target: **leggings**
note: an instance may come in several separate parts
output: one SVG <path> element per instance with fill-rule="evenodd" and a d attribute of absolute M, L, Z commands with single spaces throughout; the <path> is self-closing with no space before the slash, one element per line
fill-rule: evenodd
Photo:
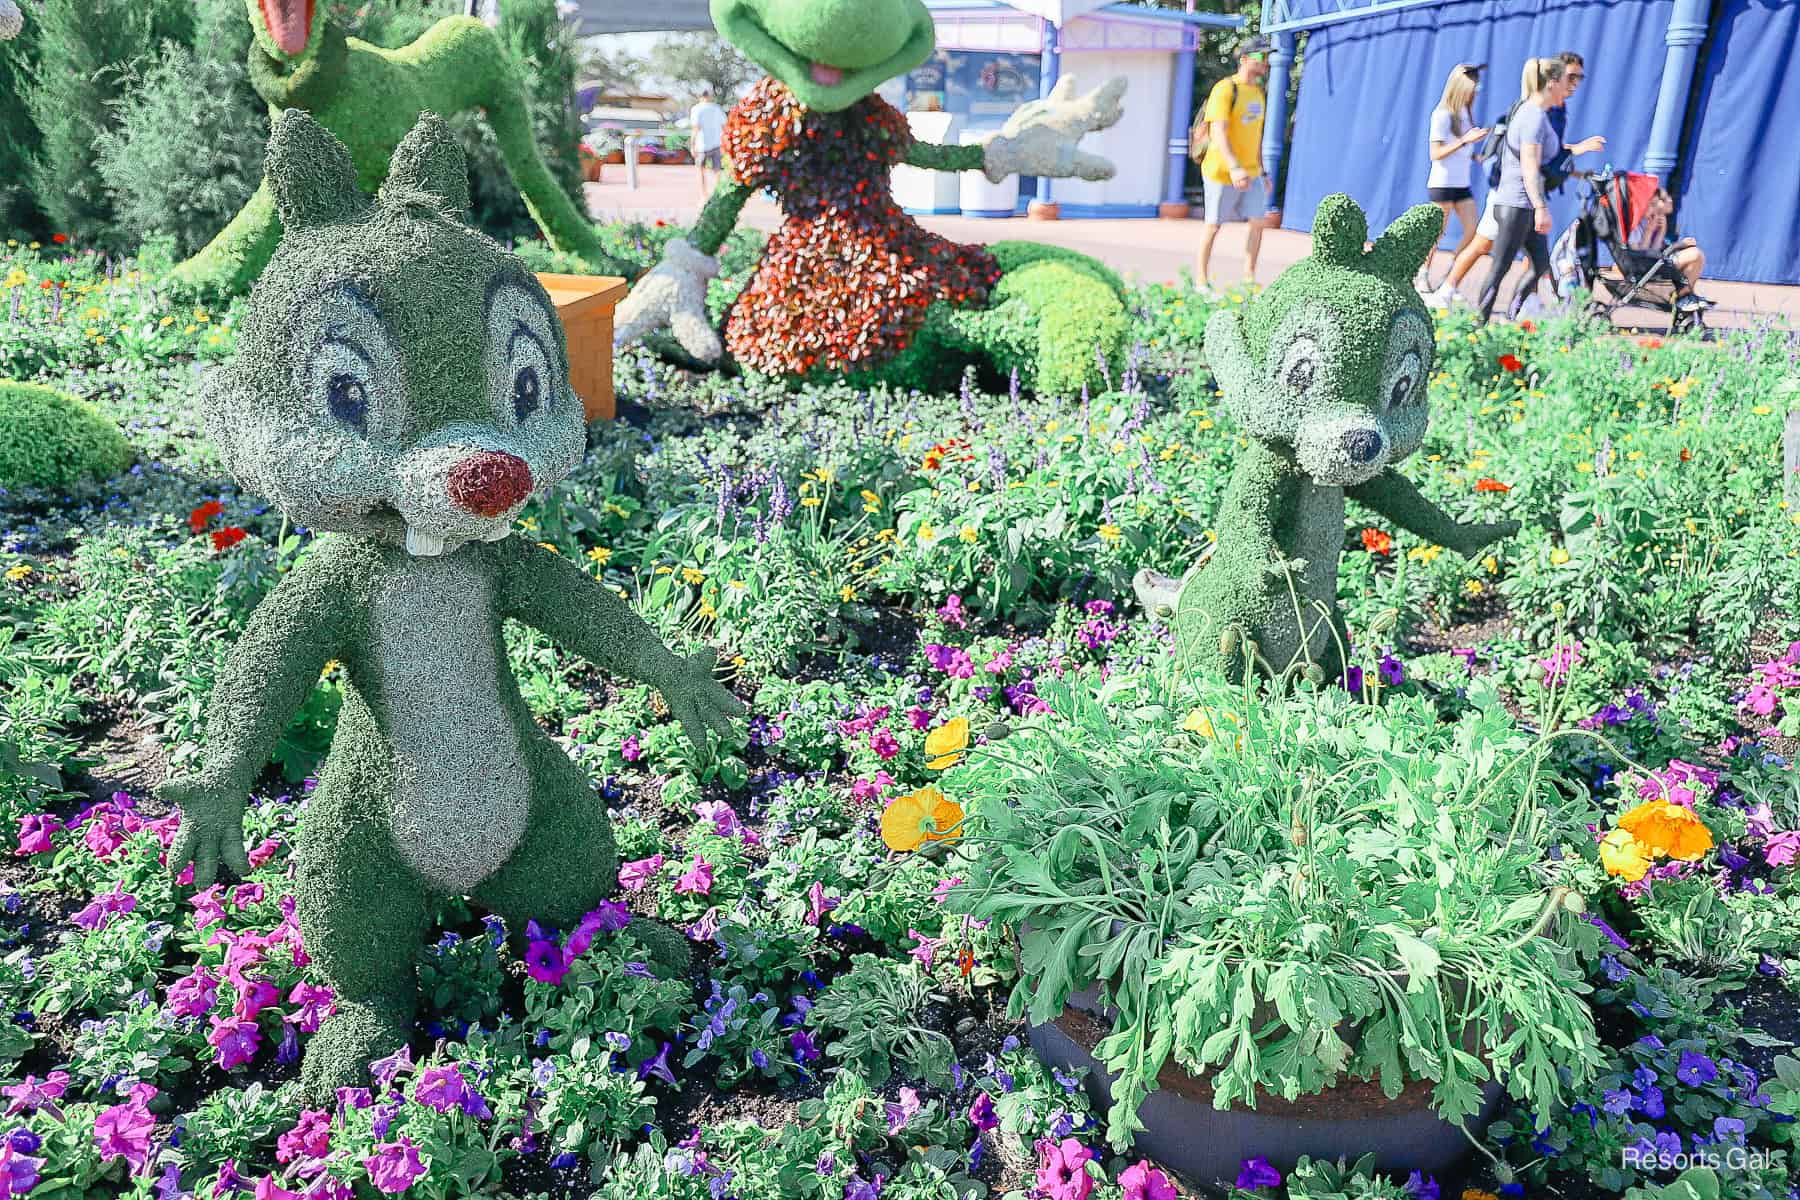
<path fill-rule="evenodd" d="M 1530 266 L 1526 276 L 1521 280 L 1509 306 L 1508 317 L 1515 316 L 1526 298 L 1535 293 L 1541 279 L 1550 272 L 1548 237 L 1534 230 L 1534 213 L 1532 209 L 1496 204 L 1493 209 L 1498 229 L 1492 250 L 1492 265 L 1480 297 L 1479 314 L 1484 323 L 1493 310 L 1501 282 L 1521 248 L 1527 253 Z"/>

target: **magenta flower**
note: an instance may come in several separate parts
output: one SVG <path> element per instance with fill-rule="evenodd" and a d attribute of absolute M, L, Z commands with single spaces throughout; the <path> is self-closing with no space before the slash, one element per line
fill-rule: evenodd
<path fill-rule="evenodd" d="M 1011 648 L 1007 647 L 996 652 L 984 666 L 984 670 L 992 674 L 1004 674 L 1013 664 L 1013 656 Z"/>
<path fill-rule="evenodd" d="M 808 908 L 807 923 L 819 927 L 824 915 L 837 907 L 841 902 L 841 897 L 827 897 L 823 881 L 814 881 L 808 889 Z"/>
<path fill-rule="evenodd" d="M 1242 1160 L 1236 1182 L 1237 1187 L 1244 1190 L 1255 1190 L 1263 1188 L 1280 1186 L 1283 1180 L 1282 1173 L 1272 1165 L 1261 1155 L 1246 1160 Z"/>
<path fill-rule="evenodd" d="M 942 939 L 929 937 L 915 929 L 908 928 L 908 936 L 916 940 L 919 944 L 907 951 L 921 966 L 923 970 L 929 972 L 933 965 L 936 952 L 942 943 Z"/>
<path fill-rule="evenodd" d="M 216 1060 L 221 1069 L 228 1070 L 249 1062 L 254 1057 L 263 1037 L 255 1020 L 234 1016 L 225 1018 L 212 1017 L 207 1039 L 217 1052 Z"/>
<path fill-rule="evenodd" d="M 1037 1188 L 1051 1200 L 1087 1200 L 1095 1183 L 1084 1167 L 1094 1157 L 1092 1152 L 1075 1139 L 1065 1138 L 1059 1143 L 1043 1139 L 1036 1144 L 1041 1159 L 1035 1175 Z"/>
<path fill-rule="evenodd" d="M 65 1071 L 55 1069 L 41 1082 L 33 1075 L 28 1074 L 22 1082 L 5 1086 L 0 1091 L 10 1102 L 4 1113 L 0 1115 L 11 1117 L 23 1112 L 32 1112 L 42 1109 L 61 1119 L 60 1109 L 56 1103 L 65 1093 L 72 1077 Z"/>
<path fill-rule="evenodd" d="M 885 1105 L 885 1112 L 888 1134 L 893 1137 L 905 1129 L 912 1118 L 922 1111 L 923 1106 L 917 1090 L 910 1087 L 900 1087 L 898 1104 L 890 1102 Z"/>
<path fill-rule="evenodd" d="M 1766 861 L 1771 866 L 1791 866 L 1800 858 L 1800 831 L 1783 831 L 1772 834 L 1763 847 Z"/>
<path fill-rule="evenodd" d="M 301 981 L 295 985 L 288 995 L 288 1003 L 296 1007 L 285 1017 L 300 1032 L 316 1032 L 325 1018 L 335 1011 L 335 996 L 330 988 Z"/>
<path fill-rule="evenodd" d="M 962 877 L 949 877 L 940 881 L 933 889 L 931 895 L 933 900 L 939 904 L 945 903 L 951 890 L 963 882 Z"/>
<path fill-rule="evenodd" d="M 1119 1176 L 1119 1183 L 1123 1191 L 1123 1200 L 1179 1200 L 1177 1191 L 1172 1183 L 1163 1172 L 1151 1166 L 1146 1159 L 1125 1169 Z"/>
<path fill-rule="evenodd" d="M 1583 643 L 1576 641 L 1565 643 L 1559 643 L 1548 657 L 1539 661 L 1544 673 L 1544 681 L 1547 686 L 1556 686 L 1565 682 L 1575 666 L 1581 661 L 1581 655 L 1584 649 Z"/>
<path fill-rule="evenodd" d="M 364 1158 L 363 1163 L 374 1186 L 383 1193 L 393 1195 L 406 1191 L 425 1171 L 416 1147 L 409 1138 L 403 1136 L 396 1142 L 379 1143 L 374 1148 L 374 1153 Z"/>
<path fill-rule="evenodd" d="M 602 932 L 615 933 L 627 927 L 632 918 L 624 903 L 613 901 L 603 901 L 595 910 L 585 915 L 568 938 L 565 957 L 570 961 L 577 958 L 589 948 L 597 934 Z"/>
<path fill-rule="evenodd" d="M 231 904 L 240 911 L 254 904 L 259 903 L 265 898 L 266 892 L 265 886 L 259 882 L 242 883 L 232 890 L 231 897 Z"/>
<path fill-rule="evenodd" d="M 279 849 L 281 844 L 277 838 L 269 837 L 254 847 L 249 849 L 247 853 L 247 859 L 252 868 L 257 868 L 264 865 L 273 858 Z"/>
<path fill-rule="evenodd" d="M 281 994 L 273 984 L 265 980 L 254 980 L 239 988 L 239 995 L 233 1009 L 234 1015 L 242 1019 L 254 1021 L 264 1009 L 279 1002 Z"/>
<path fill-rule="evenodd" d="M 663 855 L 659 853 L 652 857 L 624 863 L 618 870 L 618 881 L 621 887 L 629 891 L 636 891 L 645 886 L 663 867 L 665 860 Z"/>
<path fill-rule="evenodd" d="M 907 715 L 908 720 L 913 730 L 921 732 L 926 731 L 930 726 L 933 720 L 932 715 L 926 708 L 915 706 L 908 710 Z"/>
<path fill-rule="evenodd" d="M 890 760 L 899 753 L 900 747 L 894 735 L 887 727 L 883 726 L 873 731 L 869 739 L 870 748 L 883 760 Z"/>
<path fill-rule="evenodd" d="M 635 762 L 642 758 L 642 751 L 640 741 L 637 734 L 633 733 L 625 737 L 621 744 L 620 753 L 625 762 Z"/>
<path fill-rule="evenodd" d="M 179 1018 L 190 1018 L 204 1015 L 211 1011 L 215 1003 L 219 982 L 202 966 L 198 966 L 192 973 L 177 980 L 169 986 L 166 1010 L 171 1016 Z"/>
<path fill-rule="evenodd" d="M 61 827 L 61 823 L 53 816 L 41 814 L 19 817 L 19 835 L 18 846 L 15 852 L 16 856 L 31 856 L 52 851 L 52 833 Z"/>
<path fill-rule="evenodd" d="M 993 1099 L 989 1093 L 982 1091 L 968 1109 L 968 1119 L 977 1131 L 986 1132 L 997 1128 L 999 1123 Z"/>
<path fill-rule="evenodd" d="M 0 1197 L 23 1197 L 37 1187 L 45 1159 L 33 1156 L 14 1142 L 25 1142 L 19 1135 L 26 1134 L 33 1149 L 38 1138 L 21 1129 L 4 1141 L 0 1141 Z"/>
<path fill-rule="evenodd" d="M 677 894 L 688 894 L 709 895 L 714 882 L 714 868 L 700 856 L 696 854 L 692 866 L 677 879 L 674 889 Z"/>
<path fill-rule="evenodd" d="M 935 643 L 926 645 L 923 649 L 928 662 L 933 668 L 954 678 L 970 679 L 975 671 L 972 660 L 966 651 L 960 648 Z"/>
<path fill-rule="evenodd" d="M 730 837 L 738 833 L 742 826 L 737 814 L 729 804 L 721 800 L 699 802 L 694 807 L 695 814 L 703 821 L 711 823 L 715 832 L 721 837 Z"/>
<path fill-rule="evenodd" d="M 968 618 L 959 595 L 951 594 L 943 604 L 935 610 L 940 619 L 944 621 L 946 625 L 959 629 L 967 628 Z"/>
<path fill-rule="evenodd" d="M 568 973 L 569 965 L 561 949 L 555 943 L 545 940 L 534 940 L 529 943 L 526 955 L 527 974 L 533 979 L 551 985 L 559 985 Z"/>
<path fill-rule="evenodd" d="M 440 1112 L 447 1112 L 458 1109 L 479 1119 L 491 1119 L 493 1114 L 484 1098 L 468 1084 L 458 1065 L 451 1064 L 440 1067 L 431 1068 L 419 1073 L 412 1098 L 417 1102 Z"/>
<path fill-rule="evenodd" d="M 135 895 L 123 891 L 123 882 L 116 882 L 112 890 L 98 896 L 89 904 L 72 915 L 70 919 L 76 925 L 91 930 L 103 929 L 109 924 L 114 916 L 133 911 L 138 903 Z"/>
<path fill-rule="evenodd" d="M 254 1186 L 251 1200 L 304 1200 L 302 1194 L 283 1188 L 276 1183 L 274 1177 L 270 1175 L 258 1180 Z"/>
<path fill-rule="evenodd" d="M 188 902 L 195 909 L 194 926 L 197 931 L 204 931 L 210 924 L 223 921 L 225 914 L 219 899 L 222 889 L 222 885 L 214 884 L 195 893 Z"/>
<path fill-rule="evenodd" d="M 94 1122 L 94 1140 L 103 1161 L 122 1156 L 134 1174 L 143 1171 L 147 1162 L 155 1119 L 144 1107 L 147 1100 L 156 1094 L 156 1088 L 143 1084 L 134 1087 L 127 1102 L 109 1107 L 98 1114 Z"/>
<path fill-rule="evenodd" d="M 322 1110 L 304 1110 L 293 1128 L 277 1139 L 276 1157 L 278 1162 L 284 1164 L 299 1160 L 324 1158 L 330 1151 L 330 1115 Z"/>

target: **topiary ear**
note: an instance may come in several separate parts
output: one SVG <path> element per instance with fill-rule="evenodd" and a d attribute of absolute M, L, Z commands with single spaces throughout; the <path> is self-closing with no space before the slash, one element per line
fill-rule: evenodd
<path fill-rule="evenodd" d="M 466 159 L 461 146 L 443 118 L 432 112 L 424 112 L 393 153 L 387 180 L 383 187 L 384 197 L 392 189 L 402 189 L 438 198 L 453 216 L 467 217 L 471 203 Z"/>
<path fill-rule="evenodd" d="M 367 208 L 370 200 L 358 188 L 354 164 L 346 146 L 302 109 L 285 109 L 274 123 L 267 152 L 265 173 L 284 227 L 297 228 L 335 223 L 357 215 Z"/>
<path fill-rule="evenodd" d="M 1444 229 L 1445 213 L 1434 204 L 1420 204 L 1409 209 L 1393 222 L 1371 248 L 1367 256 L 1369 269 L 1376 274 L 1393 281 L 1411 280 L 1425 260 Z"/>
<path fill-rule="evenodd" d="M 1313 257 L 1335 265 L 1352 266 L 1360 261 L 1367 238 L 1367 220 L 1363 211 L 1348 194 L 1336 193 L 1323 198 L 1315 213 L 1313 228 Z"/>

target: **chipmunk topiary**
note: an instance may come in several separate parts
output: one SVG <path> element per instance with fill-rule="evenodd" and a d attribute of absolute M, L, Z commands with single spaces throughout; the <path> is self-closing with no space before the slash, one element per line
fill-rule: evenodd
<path fill-rule="evenodd" d="M 220 863 L 247 872 L 241 827 L 248 789 L 328 660 L 343 665 L 344 696 L 333 744 L 300 824 L 297 911 L 307 953 L 336 996 L 336 1009 L 306 1049 L 302 1082 L 316 1104 L 406 1042 L 417 1003 L 415 957 L 435 898 L 464 895 L 516 925 L 532 919 L 567 930 L 615 887 L 617 858 L 609 817 L 584 773 L 535 725 L 509 669 L 501 624 L 520 620 L 604 667 L 657 687 L 698 748 L 709 727 L 728 737 L 741 705 L 713 679 L 711 652 L 677 658 L 623 602 L 566 558 L 508 533 L 529 495 L 564 476 L 586 452 L 581 402 L 570 389 L 562 328 L 544 290 L 516 257 L 462 223 L 469 199 L 463 153 L 443 121 L 428 113 L 398 147 L 377 201 L 363 194 L 348 150 L 302 110 L 287 110 L 274 126 L 266 174 L 285 232 L 240 326 L 238 356 L 208 379 L 201 398 L 204 420 L 232 474 L 303 527 L 327 532 L 254 612 L 211 693 L 202 768 L 161 791 L 183 814 L 170 869 L 193 863 L 195 887 L 210 885 Z M 631 928 L 667 968 L 685 968 L 688 944 L 672 930 L 640 921 Z"/>
<path fill-rule="evenodd" d="M 1239 679 L 1252 661 L 1271 676 L 1302 670 L 1316 679 L 1338 678 L 1347 637 L 1336 603 L 1338 562 L 1344 540 L 1346 495 L 1419 536 L 1468 556 L 1519 529 L 1517 521 L 1465 525 L 1442 511 L 1393 466 L 1418 448 L 1427 427 L 1426 385 L 1436 353 L 1431 317 L 1410 282 L 1441 230 L 1442 213 L 1430 204 L 1408 210 L 1366 251 L 1367 217 L 1349 197 L 1338 193 L 1322 201 L 1315 216 L 1313 253 L 1286 271 L 1248 305 L 1217 312 L 1206 325 L 1206 354 L 1232 415 L 1250 441 L 1233 474 L 1214 525 L 1218 541 L 1210 560 L 1179 584 L 1140 578 L 1139 593 L 1149 607 L 1162 602 L 1175 610 L 1178 649 L 1198 666 Z"/>

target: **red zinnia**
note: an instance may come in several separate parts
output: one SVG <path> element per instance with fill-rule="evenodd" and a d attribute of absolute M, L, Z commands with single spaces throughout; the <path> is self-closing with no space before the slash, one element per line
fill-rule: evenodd
<path fill-rule="evenodd" d="M 1661 348 L 1663 345 L 1663 340 L 1659 337 L 1649 335 L 1636 338 L 1636 343 L 1639 347 L 1652 350 Z"/>
<path fill-rule="evenodd" d="M 52 241 L 56 244 L 65 244 L 71 239 L 68 234 L 59 232 L 52 235 Z"/>
<path fill-rule="evenodd" d="M 215 552 L 221 552 L 241 542 L 247 535 L 247 531 L 240 527 L 230 526 L 211 532 L 212 545 Z"/>
<path fill-rule="evenodd" d="M 1506 372 L 1517 372 L 1522 370 L 1524 365 L 1521 359 L 1510 353 L 1499 356 L 1498 363 Z"/>
<path fill-rule="evenodd" d="M 191 511 L 188 519 L 192 533 L 196 535 L 202 532 L 211 519 L 222 514 L 224 510 L 223 504 L 215 499 L 204 502 Z"/>
<path fill-rule="evenodd" d="M 1473 489 L 1478 492 L 1501 493 L 1509 492 L 1512 486 L 1489 477 L 1485 477 L 1477 480 Z"/>
<path fill-rule="evenodd" d="M 1528 318 L 1520 321 L 1520 328 L 1526 332 L 1534 332 L 1536 327 L 1533 321 Z"/>
<path fill-rule="evenodd" d="M 1392 547 L 1392 538 L 1390 534 L 1384 531 L 1371 527 L 1361 531 L 1361 540 L 1364 547 L 1369 553 L 1379 555 L 1387 555 L 1391 553 Z"/>

